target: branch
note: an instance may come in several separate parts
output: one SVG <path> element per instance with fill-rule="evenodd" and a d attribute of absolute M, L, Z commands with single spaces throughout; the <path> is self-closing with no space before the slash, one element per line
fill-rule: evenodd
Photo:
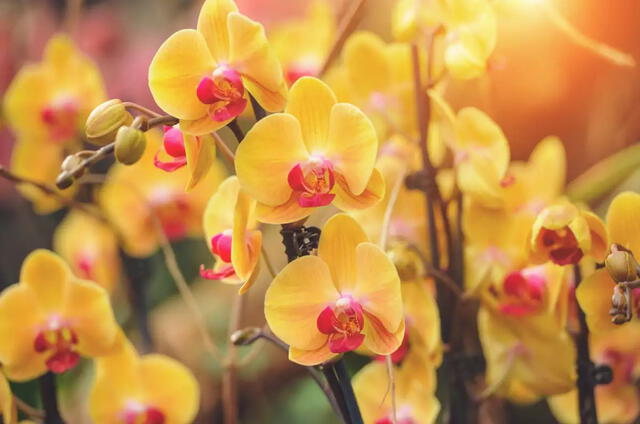
<path fill-rule="evenodd" d="M 344 14 L 340 21 L 339 27 L 337 31 L 338 34 L 319 72 L 319 75 L 323 75 L 337 57 L 345 42 L 348 37 L 353 31 L 357 25 L 360 19 L 365 6 L 366 0 L 353 0 L 351 6 Z"/>

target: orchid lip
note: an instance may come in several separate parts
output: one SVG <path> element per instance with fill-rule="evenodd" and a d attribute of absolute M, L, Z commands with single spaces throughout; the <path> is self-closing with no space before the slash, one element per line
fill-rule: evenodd
<path fill-rule="evenodd" d="M 335 184 L 335 176 L 332 163 L 323 157 L 318 155 L 312 155 L 306 162 L 296 164 L 290 171 L 288 175 L 288 184 L 297 195 L 298 204 L 302 207 L 314 207 L 325 206 L 331 203 L 335 197 L 335 194 L 331 192 Z"/>
<path fill-rule="evenodd" d="M 362 308 L 360 304 L 349 296 L 343 296 L 334 303 L 334 306 L 328 306 L 318 315 L 317 322 L 317 328 L 322 333 L 328 335 L 329 345 L 331 352 L 336 353 L 342 353 L 355 350 L 363 343 L 365 336 L 362 332 L 364 325 L 364 316 Z"/>
<path fill-rule="evenodd" d="M 234 69 L 226 65 L 219 65 L 211 74 L 202 78 L 196 88 L 196 95 L 202 104 L 209 105 L 208 114 L 211 119 L 220 122 L 226 121 L 235 118 L 243 112 L 247 104 L 247 100 L 245 97 L 245 88 L 240 74 Z"/>

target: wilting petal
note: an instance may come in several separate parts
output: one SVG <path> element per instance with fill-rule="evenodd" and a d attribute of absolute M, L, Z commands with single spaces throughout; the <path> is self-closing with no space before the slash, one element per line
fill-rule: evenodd
<path fill-rule="evenodd" d="M 403 311 L 400 281 L 395 266 L 387 256 L 378 246 L 368 242 L 359 244 L 356 248 L 356 284 L 353 290 L 354 297 L 367 312 L 376 316 L 387 330 L 393 332 L 398 328 L 403 317 Z"/>
<path fill-rule="evenodd" d="M 611 242 L 619 244 L 631 250 L 638 257 L 640 257 L 640 220 L 638 220 L 638 212 L 640 209 L 640 194 L 626 191 L 617 195 L 611 203 L 608 210 L 606 220 Z"/>
<path fill-rule="evenodd" d="M 184 142 L 188 171 L 189 169 L 189 179 L 185 190 L 188 191 L 195 187 L 202 178 L 206 176 L 215 158 L 215 143 L 213 139 L 210 135 L 205 135 L 197 137 L 184 134 Z"/>
<path fill-rule="evenodd" d="M 238 13 L 231 13 L 228 19 L 230 48 L 229 57 L 230 66 L 239 72 L 253 83 L 246 87 L 254 95 L 263 108 L 271 112 L 280 111 L 284 108 L 286 100 L 286 87 L 281 66 L 275 54 L 271 49 L 267 41 L 263 26 Z"/>
<path fill-rule="evenodd" d="M 365 335 L 364 345 L 374 353 L 378 355 L 387 355 L 396 351 L 401 344 L 404 337 L 405 329 L 405 322 L 403 317 L 401 321 L 399 328 L 394 332 L 387 330 L 382 322 L 374 315 L 364 310 L 364 327 L 363 332 Z"/>
<path fill-rule="evenodd" d="M 316 256 L 304 256 L 288 264 L 276 277 L 266 292 L 265 301 L 265 316 L 268 323 L 275 335 L 294 348 L 306 350 L 316 350 L 327 343 L 327 335 L 321 333 L 317 327 L 317 318 L 325 307 L 336 301 L 340 296 L 331 278 L 329 269 L 324 261 Z M 310 278 L 314 279 L 313 284 L 309 284 Z"/>
<path fill-rule="evenodd" d="M 337 172 L 344 176 L 350 192 L 357 196 L 365 190 L 374 166 L 378 148 L 378 139 L 372 123 L 362 111 L 353 105 L 345 103 L 340 103 L 333 106 L 331 110 L 329 129 L 326 151 L 328 157 Z"/>
<path fill-rule="evenodd" d="M 211 55 L 218 63 L 225 62 L 229 59 L 229 37 L 228 20 L 229 14 L 238 10 L 233 0 L 208 0 L 203 3 L 198 19 L 197 29 L 202 35 L 207 45 Z"/>
<path fill-rule="evenodd" d="M 285 112 L 295 116 L 300 123 L 304 142 L 309 152 L 325 148 L 329 131 L 331 110 L 336 101 L 335 95 L 327 85 L 317 78 L 306 77 L 302 77 L 295 82 L 291 88 Z"/>
<path fill-rule="evenodd" d="M 618 327 L 611 322 L 611 317 L 608 313 L 612 306 L 611 299 L 615 285 L 605 268 L 596 271 L 581 282 L 576 289 L 576 298 L 585 313 L 588 326 L 591 332 L 596 333 L 600 333 L 614 330 Z"/>
<path fill-rule="evenodd" d="M 385 184 L 384 179 L 380 172 L 374 168 L 366 188 L 361 194 L 355 195 L 350 192 L 345 180 L 341 175 L 337 174 L 334 189 L 336 196 L 332 203 L 341 210 L 349 211 L 365 209 L 377 204 L 384 196 L 385 192 Z"/>
<path fill-rule="evenodd" d="M 300 125 L 294 117 L 288 114 L 278 113 L 269 116 L 256 123 L 239 146 L 236 153 L 236 171 L 242 187 L 255 199 L 259 202 L 271 206 L 283 205 L 290 198 L 292 190 L 288 183 L 288 174 L 295 165 L 307 159 L 308 155 L 303 143 Z"/>
<path fill-rule="evenodd" d="M 199 100 L 196 93 L 196 88 L 203 76 L 211 72 L 215 65 L 202 34 L 195 30 L 185 29 L 175 33 L 166 40 L 158 50 L 149 67 L 149 87 L 156 103 L 166 112 L 182 120 L 194 120 L 202 117 L 207 114 L 208 107 Z"/>
<path fill-rule="evenodd" d="M 357 286 L 357 262 L 356 249 L 359 244 L 368 241 L 367 237 L 362 229 L 353 218 L 345 214 L 336 214 L 328 220 L 323 229 L 318 250 L 318 254 L 327 265 L 331 273 L 332 279 L 339 291 L 343 294 L 349 294 L 356 295 L 355 290 Z"/>
<path fill-rule="evenodd" d="M 38 249 L 29 254 L 25 259 L 21 268 L 20 279 L 21 283 L 31 287 L 38 296 L 38 302 L 46 312 L 60 312 L 67 287 L 67 282 L 71 277 L 71 273 L 67 264 L 57 255 L 50 251 L 43 249 Z"/>
<path fill-rule="evenodd" d="M 292 193 L 289 199 L 283 204 L 276 206 L 271 206 L 258 202 L 256 206 L 256 219 L 261 222 L 269 224 L 283 224 L 296 222 L 310 215 L 317 208 L 311 207 L 304 207 L 300 206 L 299 197 L 301 193 Z"/>
<path fill-rule="evenodd" d="M 327 342 L 317 349 L 309 350 L 305 350 L 292 347 L 289 348 L 289 360 L 304 366 L 312 366 L 320 364 L 329 360 L 337 355 L 337 354 L 330 351 L 328 340 Z"/>

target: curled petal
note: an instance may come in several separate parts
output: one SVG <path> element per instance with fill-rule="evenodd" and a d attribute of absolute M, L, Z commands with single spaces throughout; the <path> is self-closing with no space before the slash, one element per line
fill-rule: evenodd
<path fill-rule="evenodd" d="M 155 155 L 153 161 L 154 166 L 166 172 L 173 172 L 183 167 L 187 164 L 187 158 L 185 157 L 174 158 L 173 160 L 165 162 L 160 160 L 158 156 L 162 151 L 158 151 Z"/>
<path fill-rule="evenodd" d="M 384 196 L 385 192 L 385 184 L 383 176 L 378 170 L 374 168 L 365 190 L 358 195 L 354 195 L 350 190 L 344 178 L 340 174 L 336 174 L 336 184 L 334 188 L 336 196 L 333 202 L 335 206 L 342 210 L 349 211 L 365 209 L 377 204 Z"/>

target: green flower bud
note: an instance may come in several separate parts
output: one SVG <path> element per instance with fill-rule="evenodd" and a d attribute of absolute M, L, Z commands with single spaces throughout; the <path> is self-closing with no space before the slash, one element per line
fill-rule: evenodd
<path fill-rule="evenodd" d="M 113 141 L 118 131 L 123 126 L 131 125 L 133 118 L 132 116 L 126 109 L 121 100 L 117 99 L 111 99 L 97 106 L 90 114 L 87 120 L 85 133 L 88 141 L 93 144 L 101 146 L 109 143 Z"/>
<path fill-rule="evenodd" d="M 130 165 L 136 163 L 142 156 L 146 147 L 146 139 L 143 132 L 137 129 L 127 126 L 121 126 L 117 132 L 115 140 L 115 156 L 117 161 L 126 165 Z"/>
<path fill-rule="evenodd" d="M 638 264 L 634 257 L 632 252 L 621 246 L 616 244 L 612 244 L 609 255 L 605 258 L 605 265 L 607 270 L 614 281 L 618 283 L 633 281 L 638 278 Z"/>

